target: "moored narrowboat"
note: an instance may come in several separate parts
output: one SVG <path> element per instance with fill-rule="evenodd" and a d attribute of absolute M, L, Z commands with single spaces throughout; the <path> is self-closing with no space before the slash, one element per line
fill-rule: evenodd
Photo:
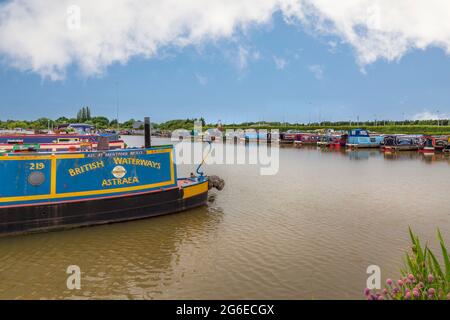
<path fill-rule="evenodd" d="M 426 153 L 430 153 L 439 152 L 443 151 L 446 146 L 448 145 L 449 137 L 441 136 L 425 136 L 421 145 L 420 144 L 419 152 Z"/>
<path fill-rule="evenodd" d="M 345 146 L 347 142 L 348 135 L 347 134 L 343 134 L 341 135 L 333 135 L 331 140 L 328 146 L 331 148 L 338 149 L 342 148 L 340 147 L 345 147 Z"/>
<path fill-rule="evenodd" d="M 75 138 L 60 138 L 54 143 L 32 143 L 0 144 L 0 150 L 11 151 L 15 152 L 26 151 L 72 151 L 95 150 L 98 148 L 98 141 L 91 141 L 83 139 Z M 110 149 L 124 149 L 125 145 L 124 141 L 120 140 L 116 141 L 108 141 Z"/>
<path fill-rule="evenodd" d="M 408 151 L 417 151 L 419 148 L 422 142 L 421 136 L 415 135 L 389 135 L 384 137 L 381 146 L 381 150 L 385 152 Z"/>
<path fill-rule="evenodd" d="M 348 131 L 346 146 L 350 148 L 379 148 L 384 137 L 380 135 L 370 135 L 368 131 L 363 129 L 353 129 Z"/>
<path fill-rule="evenodd" d="M 320 138 L 320 135 L 313 133 L 298 133 L 295 135 L 294 144 L 299 145 L 316 145 Z"/>
<path fill-rule="evenodd" d="M 289 131 L 282 133 L 280 133 L 280 139 L 279 143 L 282 144 L 293 144 L 295 140 L 297 132 L 296 132 L 289 130 Z"/>
<path fill-rule="evenodd" d="M 119 141 L 119 135 L 115 133 L 95 133 L 93 125 L 85 124 L 70 124 L 57 129 L 55 133 L 38 134 L 26 133 L 0 134 L 0 144 L 32 144 L 36 143 L 41 144 L 51 144 L 58 143 L 59 140 L 81 140 L 93 142 L 96 142 L 103 137 L 111 141 Z M 66 130 L 70 129 L 70 131 Z"/>
<path fill-rule="evenodd" d="M 0 187 L 0 235 L 7 235 L 46 231 L 132 220 L 177 212 L 206 204 L 208 191 L 212 186 L 222 190 L 224 183 L 219 177 L 207 177 L 197 170 L 197 175 L 192 174 L 190 178 L 178 178 L 173 156 L 173 145 L 167 145 L 151 147 L 146 133 L 146 147 L 117 150 L 103 150 L 72 152 L 54 152 L 0 153 L 0 173 L 4 182 Z"/>
<path fill-rule="evenodd" d="M 342 147 L 346 145 L 347 137 L 347 135 L 333 134 L 327 134 L 321 136 L 319 142 L 318 140 L 317 145 L 320 147 L 327 147 L 337 149 Z"/>

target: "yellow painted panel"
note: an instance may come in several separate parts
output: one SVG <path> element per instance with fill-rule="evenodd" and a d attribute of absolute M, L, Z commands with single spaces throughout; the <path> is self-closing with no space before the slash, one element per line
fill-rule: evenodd
<path fill-rule="evenodd" d="M 145 153 L 149 154 L 164 153 L 168 152 L 172 152 L 172 149 L 157 149 L 155 150 L 147 150 L 147 152 Z"/>
<path fill-rule="evenodd" d="M 204 182 L 204 183 L 199 184 L 183 188 L 184 192 L 183 195 L 183 199 L 189 198 L 206 192 L 208 191 L 208 182 Z"/>

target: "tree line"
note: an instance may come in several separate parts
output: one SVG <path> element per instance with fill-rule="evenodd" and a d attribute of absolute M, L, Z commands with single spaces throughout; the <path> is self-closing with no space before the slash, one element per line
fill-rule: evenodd
<path fill-rule="evenodd" d="M 0 120 L 0 129 L 7 129 L 11 130 L 15 129 L 38 130 L 43 130 L 55 128 L 60 125 L 74 123 L 84 123 L 92 125 L 99 129 L 123 129 L 128 130 L 133 129 L 143 129 L 143 122 L 139 120 L 131 119 L 123 122 L 117 123 L 117 119 L 110 119 L 105 116 L 92 116 L 91 111 L 89 107 L 82 107 L 77 113 L 76 117 L 60 117 L 56 119 L 52 119 L 44 117 L 34 120 L 13 120 L 9 119 L 4 121 Z M 185 119 L 171 120 L 161 123 L 152 123 L 152 127 L 155 129 L 165 130 L 186 129 L 193 129 L 195 121 L 200 121 L 204 127 L 206 124 L 204 118 L 194 119 Z"/>
<path fill-rule="evenodd" d="M 281 130 L 295 129 L 339 128 L 353 128 L 357 127 L 368 128 L 396 128 L 398 129 L 415 128 L 420 131 L 423 127 L 437 127 L 437 131 L 445 130 L 450 131 L 446 127 L 450 126 L 449 119 L 440 119 L 438 120 L 414 120 L 394 121 L 388 120 L 366 121 L 334 121 L 336 122 L 325 121 L 318 123 L 310 123 L 272 122 L 267 121 L 235 123 L 223 125 L 223 129 L 243 128 L 277 129 Z M 77 113 L 76 117 L 71 118 L 63 117 L 52 119 L 45 117 L 30 121 L 24 120 L 0 120 L 0 129 L 19 129 L 44 130 L 50 128 L 55 128 L 59 125 L 73 123 L 84 123 L 93 125 L 98 129 L 114 129 L 118 128 L 127 130 L 134 129 L 143 129 L 143 123 L 134 119 L 130 119 L 124 122 L 117 123 L 117 119 L 110 119 L 105 116 L 92 116 L 91 111 L 89 107 L 82 107 Z M 201 121 L 203 128 L 218 127 L 217 123 L 206 123 L 205 118 L 200 118 L 177 119 L 159 123 L 152 123 L 152 128 L 167 131 L 172 131 L 178 129 L 182 129 L 193 130 L 195 121 Z"/>

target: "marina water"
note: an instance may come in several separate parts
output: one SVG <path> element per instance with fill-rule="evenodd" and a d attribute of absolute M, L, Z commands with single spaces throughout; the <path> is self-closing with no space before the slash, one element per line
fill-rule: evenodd
<path fill-rule="evenodd" d="M 204 169 L 207 174 L 217 174 L 226 180 L 226 188 L 219 193 L 211 192 L 208 206 L 171 215 L 124 223 L 24 236 L 0 238 L 0 299 L 18 298 L 158 299 L 364 299 L 362 292 L 366 285 L 368 265 L 379 265 L 383 279 L 398 276 L 403 263 L 404 252 L 409 249 L 408 226 L 437 250 L 436 227 L 448 241 L 450 236 L 449 157 L 444 155 L 423 155 L 416 152 L 406 152 L 395 155 L 384 155 L 377 150 L 341 151 L 286 147 L 279 150 L 279 172 L 275 175 L 261 175 L 258 165 L 208 165 Z M 68 265 L 78 265 L 81 270 L 81 290 L 69 290 L 66 285 Z M 130 146 L 143 145 L 143 137 L 123 137 Z M 178 176 L 185 176 L 194 170 L 194 165 L 180 165 Z M 257 148 L 257 144 L 241 145 L 237 148 Z M 157 139 L 157 143 L 169 142 Z"/>

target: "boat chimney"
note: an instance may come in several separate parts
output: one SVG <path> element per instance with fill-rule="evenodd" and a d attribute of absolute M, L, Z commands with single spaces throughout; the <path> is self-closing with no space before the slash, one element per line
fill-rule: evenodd
<path fill-rule="evenodd" d="M 145 148 L 150 148 L 151 146 L 151 130 L 150 119 L 149 117 L 145 117 L 144 120 L 144 132 L 145 138 L 144 136 L 145 142 Z"/>
<path fill-rule="evenodd" d="M 99 136 L 98 139 L 97 146 L 97 150 L 101 151 L 110 150 L 109 141 L 108 137 L 104 136 Z"/>

